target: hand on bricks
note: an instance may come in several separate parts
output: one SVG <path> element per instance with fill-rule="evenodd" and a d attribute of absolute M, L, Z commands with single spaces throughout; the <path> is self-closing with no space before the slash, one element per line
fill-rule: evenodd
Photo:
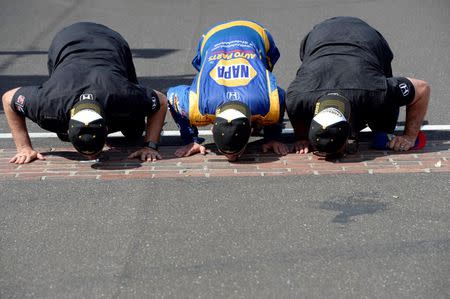
<path fill-rule="evenodd" d="M 415 143 L 415 138 L 412 138 L 404 135 L 402 136 L 396 136 L 390 141 L 389 146 L 389 147 L 395 151 L 407 151 L 413 147 L 414 147 Z"/>
<path fill-rule="evenodd" d="M 288 147 L 283 143 L 282 143 L 278 141 L 272 140 L 262 145 L 262 151 L 265 153 L 269 151 L 272 151 L 277 154 L 282 156 L 286 155 L 289 151 Z"/>
<path fill-rule="evenodd" d="M 45 160 L 44 156 L 40 153 L 36 151 L 31 148 L 23 148 L 14 156 L 8 161 L 11 163 L 20 164 L 24 164 L 29 163 L 37 159 L 41 160 Z"/>
<path fill-rule="evenodd" d="M 307 154 L 309 151 L 309 141 L 307 140 L 299 140 L 294 143 L 294 152 L 298 154 Z"/>
<path fill-rule="evenodd" d="M 158 151 L 154 149 L 147 147 L 145 147 L 133 153 L 128 156 L 129 159 L 137 158 L 144 162 L 154 162 L 158 160 L 158 159 L 162 159 L 162 158 Z"/>
<path fill-rule="evenodd" d="M 185 157 L 193 155 L 199 153 L 203 155 L 204 155 L 208 152 L 204 146 L 195 142 L 193 142 L 191 143 L 186 145 L 176 150 L 175 155 L 178 157 Z"/>

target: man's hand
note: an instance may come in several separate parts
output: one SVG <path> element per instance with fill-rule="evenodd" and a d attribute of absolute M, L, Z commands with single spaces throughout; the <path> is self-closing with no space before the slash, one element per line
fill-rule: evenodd
<path fill-rule="evenodd" d="M 11 163 L 20 164 L 24 164 L 29 163 L 37 159 L 41 160 L 45 160 L 44 156 L 40 153 L 36 151 L 31 148 L 25 148 L 21 150 L 20 150 L 17 154 L 8 161 Z"/>
<path fill-rule="evenodd" d="M 410 137 L 405 135 L 401 136 L 395 136 L 389 143 L 389 148 L 390 148 L 395 151 L 407 151 L 413 147 L 414 147 L 415 143 L 415 138 Z"/>
<path fill-rule="evenodd" d="M 298 154 L 307 154 L 309 151 L 309 141 L 307 140 L 299 140 L 294 143 L 294 152 Z"/>
<path fill-rule="evenodd" d="M 158 151 L 148 147 L 143 147 L 145 148 L 140 149 L 133 153 L 128 156 L 129 159 L 137 158 L 144 162 L 154 162 L 158 160 L 158 159 L 162 159 L 162 158 Z"/>
<path fill-rule="evenodd" d="M 262 145 L 262 151 L 265 153 L 269 152 L 267 151 L 272 151 L 277 154 L 282 156 L 286 155 L 289 151 L 288 147 L 283 143 L 273 140 L 270 141 Z"/>
<path fill-rule="evenodd" d="M 15 111 L 11 107 L 11 103 L 13 99 L 14 94 L 20 89 L 16 88 L 6 92 L 2 97 L 3 108 L 5 113 L 8 124 L 10 126 L 12 135 L 17 149 L 17 153 L 14 157 L 10 159 L 9 163 L 22 164 L 29 163 L 36 159 L 44 160 L 43 155 L 38 152 L 33 150 L 28 132 L 26 125 L 25 117 Z"/>
<path fill-rule="evenodd" d="M 178 157 L 185 157 L 193 155 L 199 153 L 203 155 L 205 155 L 207 152 L 206 148 L 202 145 L 194 142 L 191 143 L 186 145 L 176 150 L 175 155 Z"/>

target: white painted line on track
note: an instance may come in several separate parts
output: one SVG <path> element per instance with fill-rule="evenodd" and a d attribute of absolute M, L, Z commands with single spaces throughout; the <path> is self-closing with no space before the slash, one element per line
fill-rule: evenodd
<path fill-rule="evenodd" d="M 446 131 L 450 130 L 450 125 L 425 125 L 420 129 L 423 131 Z M 56 133 L 44 132 L 38 133 L 29 133 L 30 138 L 53 138 L 57 137 Z M 179 130 L 162 130 L 162 136 L 170 136 L 168 137 L 180 136 Z M 212 136 L 211 130 L 199 130 L 199 136 Z M 0 139 L 12 139 L 12 134 L 10 133 L 0 133 Z M 293 128 L 286 128 L 281 132 L 284 134 L 288 134 L 293 133 Z M 110 137 L 123 137 L 122 133 L 118 132 L 107 135 Z M 397 126 L 395 131 L 400 131 L 404 130 L 404 126 Z M 367 127 L 360 132 L 371 132 L 370 128 Z"/>

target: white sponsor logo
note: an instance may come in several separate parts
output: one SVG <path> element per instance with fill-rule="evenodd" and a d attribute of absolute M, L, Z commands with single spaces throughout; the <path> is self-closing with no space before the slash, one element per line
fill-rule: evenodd
<path fill-rule="evenodd" d="M 24 113 L 24 108 L 23 110 L 25 103 L 25 96 L 21 95 L 19 95 L 15 103 L 16 109 L 21 112 Z"/>
<path fill-rule="evenodd" d="M 154 110 L 155 109 L 157 105 L 157 101 L 156 97 L 152 96 L 151 98 L 152 104 L 152 110 Z"/>
<path fill-rule="evenodd" d="M 240 93 L 236 91 L 232 92 L 227 92 L 226 94 L 226 98 L 231 101 L 234 100 L 240 100 Z"/>
<path fill-rule="evenodd" d="M 316 115 L 313 119 L 323 127 L 324 129 L 334 124 L 339 122 L 346 121 L 346 119 L 344 116 L 338 109 L 330 107 L 323 110 Z"/>
<path fill-rule="evenodd" d="M 404 97 L 406 97 L 409 93 L 409 88 L 406 83 L 401 83 L 400 82 L 399 87 Z"/>
<path fill-rule="evenodd" d="M 91 94 L 83 94 L 80 96 L 80 100 L 94 100 L 94 96 Z"/>

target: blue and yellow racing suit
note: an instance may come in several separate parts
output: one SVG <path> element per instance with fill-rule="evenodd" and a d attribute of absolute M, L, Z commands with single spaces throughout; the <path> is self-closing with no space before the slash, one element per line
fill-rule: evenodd
<path fill-rule="evenodd" d="M 210 124 L 214 121 L 216 109 L 225 102 L 235 100 L 241 101 L 249 106 L 252 116 L 252 124 L 264 128 L 264 136 L 268 139 L 275 139 L 280 135 L 282 118 L 284 114 L 285 100 L 284 90 L 278 87 L 274 76 L 271 72 L 280 55 L 271 35 L 266 29 L 254 22 L 243 20 L 237 20 L 219 24 L 213 27 L 202 36 L 199 42 L 197 54 L 192 63 L 199 73 L 195 77 L 191 86 L 185 85 L 176 86 L 169 89 L 167 95 L 171 113 L 180 130 L 181 136 L 185 144 L 195 141 L 199 142 L 197 127 Z"/>

